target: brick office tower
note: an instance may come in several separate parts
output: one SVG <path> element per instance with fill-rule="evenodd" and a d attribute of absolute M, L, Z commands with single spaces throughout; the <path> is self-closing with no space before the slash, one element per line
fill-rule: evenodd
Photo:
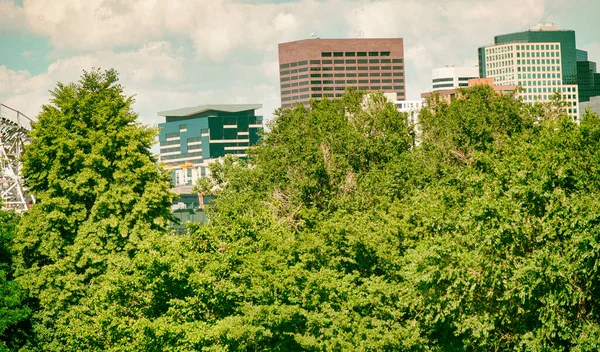
<path fill-rule="evenodd" d="M 320 100 L 325 94 L 330 98 L 340 97 L 349 86 L 362 90 L 374 91 L 381 90 L 388 93 L 396 93 L 396 100 L 405 100 L 405 90 L 403 38 L 367 39 L 321 39 L 317 38 L 279 44 L 280 84 L 281 107 L 288 107 L 298 103 L 307 104 L 310 99 Z"/>

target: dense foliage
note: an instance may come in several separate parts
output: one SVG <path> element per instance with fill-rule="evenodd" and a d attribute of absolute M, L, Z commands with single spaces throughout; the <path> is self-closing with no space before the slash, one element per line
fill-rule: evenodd
<path fill-rule="evenodd" d="M 15 235 L 15 230 L 19 220 L 18 215 L 13 212 L 5 211 L 0 211 L 0 351 L 4 351 L 12 347 L 18 346 L 22 343 L 24 338 L 23 334 L 24 326 L 19 324 L 26 323 L 26 319 L 29 313 L 29 309 L 24 303 L 24 293 L 13 279 L 12 252 L 12 242 Z"/>
<path fill-rule="evenodd" d="M 197 189 L 215 194 L 208 225 L 190 225 L 187 235 L 173 236 L 165 226 L 169 218 L 168 183 L 148 150 L 156 132 L 136 124 L 130 98 L 125 98 L 113 71 L 85 73 L 79 83 L 57 86 L 52 105 L 45 107 L 32 131 L 32 143 L 24 158 L 26 178 L 40 201 L 20 222 L 16 235 L 1 243 L 9 271 L 0 271 L 0 288 L 9 292 L 0 307 L 11 312 L 0 316 L 0 335 L 8 327 L 20 335 L 7 346 L 38 351 L 110 350 L 115 351 L 383 350 L 507 350 L 592 351 L 600 349 L 599 289 L 600 283 L 600 117 L 587 113 L 577 125 L 561 112 L 561 102 L 530 107 L 511 96 L 497 94 L 488 87 L 472 87 L 450 103 L 435 100 L 419 115 L 421 135 L 416 136 L 406 117 L 380 95 L 349 91 L 342 99 L 314 102 L 310 108 L 279 109 L 260 145 L 251 149 L 247 160 L 228 157 L 212 166 L 212 178 L 203 180 Z"/>

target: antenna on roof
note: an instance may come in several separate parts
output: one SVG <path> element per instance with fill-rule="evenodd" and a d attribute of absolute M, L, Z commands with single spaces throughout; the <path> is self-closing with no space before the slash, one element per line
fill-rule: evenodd
<path fill-rule="evenodd" d="M 316 37 L 316 32 L 314 31 L 311 32 L 311 36 L 314 40 Z"/>
<path fill-rule="evenodd" d="M 363 31 L 359 29 L 360 30 L 357 30 L 355 34 L 356 38 L 364 38 L 364 33 Z"/>

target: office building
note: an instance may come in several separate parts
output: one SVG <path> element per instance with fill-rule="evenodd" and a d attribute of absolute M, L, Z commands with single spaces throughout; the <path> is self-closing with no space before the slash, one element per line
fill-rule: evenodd
<path fill-rule="evenodd" d="M 208 164 L 230 153 L 242 157 L 246 157 L 246 149 L 256 143 L 259 139 L 258 131 L 262 129 L 262 116 L 255 115 L 255 110 L 262 108 L 262 104 L 235 104 L 233 105 L 204 105 L 161 112 L 157 115 L 165 117 L 165 123 L 159 124 L 160 130 L 159 138 L 160 150 L 160 159 L 171 172 L 173 185 L 178 186 L 195 184 L 198 178 L 208 175 Z"/>
<path fill-rule="evenodd" d="M 468 85 L 468 80 L 474 78 L 479 78 L 479 70 L 477 66 L 469 67 L 459 67 L 450 66 L 446 67 L 432 69 L 432 91 L 445 90 L 454 88 L 467 87 Z"/>
<path fill-rule="evenodd" d="M 554 24 L 540 24 L 527 31 L 496 36 L 492 45 L 479 48 L 479 57 L 480 77 L 492 77 L 496 85 L 515 85 L 522 86 L 525 90 L 521 96 L 526 103 L 547 102 L 557 91 L 568 104 L 567 112 L 576 120 L 580 114 L 579 102 L 588 101 L 591 96 L 600 94 L 600 82 L 595 71 L 595 64 L 587 60 L 587 52 L 576 49 L 575 31 L 571 30 L 559 30 Z"/>
<path fill-rule="evenodd" d="M 479 85 L 486 85 L 492 87 L 495 92 L 499 94 L 510 94 L 516 90 L 518 86 L 512 85 L 495 85 L 493 78 L 475 78 L 467 81 L 467 87 L 458 87 L 467 89 Z M 443 101 L 449 103 L 454 99 L 461 96 L 461 90 L 456 88 L 450 88 L 452 89 L 436 90 L 438 91 L 426 92 L 421 94 L 421 98 L 425 101 L 432 95 L 436 95 L 440 101 Z"/>
<path fill-rule="evenodd" d="M 406 92 L 405 88 L 403 39 L 399 38 L 375 39 L 321 39 L 317 38 L 279 44 L 280 90 L 282 107 L 289 107 L 299 103 L 306 105 L 311 99 L 321 100 L 325 95 L 331 98 L 336 98 L 342 95 L 347 87 L 355 87 L 360 90 L 375 91 L 382 90 L 396 95 L 394 101 L 405 99 Z"/>

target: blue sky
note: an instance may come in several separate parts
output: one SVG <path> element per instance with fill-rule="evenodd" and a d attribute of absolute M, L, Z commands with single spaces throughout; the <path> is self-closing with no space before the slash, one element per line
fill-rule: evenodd
<path fill-rule="evenodd" d="M 430 88 L 431 69 L 448 65 L 477 65 L 477 47 L 491 43 L 494 35 L 525 30 L 538 22 L 554 22 L 562 29 L 575 29 L 579 48 L 589 51 L 591 60 L 600 62 L 600 25 L 596 18 L 600 10 L 599 0 L 351 0 L 269 0 L 18 0 L 0 0 L 0 101 L 35 118 L 43 104 L 48 103 L 49 92 L 57 83 L 76 80 L 83 70 L 93 67 L 117 68 L 128 95 L 136 95 L 135 109 L 144 123 L 155 124 L 159 122 L 158 111 L 211 103 L 263 103 L 262 113 L 268 120 L 279 105 L 277 43 L 308 38 L 313 30 L 320 38 L 353 37 L 404 37 L 407 97 L 412 100 Z"/>

